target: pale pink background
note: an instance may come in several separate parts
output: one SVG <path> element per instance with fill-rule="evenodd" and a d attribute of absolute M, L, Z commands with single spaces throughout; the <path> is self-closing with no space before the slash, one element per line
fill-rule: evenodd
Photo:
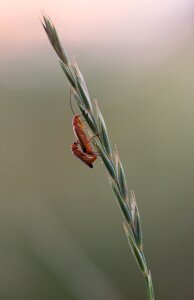
<path fill-rule="evenodd" d="M 111 53 L 127 51 L 133 57 L 142 60 L 160 58 L 173 52 L 175 48 L 180 47 L 187 42 L 190 43 L 193 38 L 193 1 L 189 0 L 173 0 L 169 1 L 139 0 L 134 1 L 124 0 L 118 1 L 88 0 L 40 1 L 36 0 L 32 1 L 26 1 L 8 0 L 1 3 L 0 18 L 0 30 L 1 54 L 8 55 L 15 55 L 16 51 L 21 54 L 26 52 L 28 48 L 36 48 L 45 42 L 38 18 L 41 16 L 40 10 L 44 10 L 52 19 L 66 43 L 74 47 L 89 47 L 101 52 L 105 50 Z"/>

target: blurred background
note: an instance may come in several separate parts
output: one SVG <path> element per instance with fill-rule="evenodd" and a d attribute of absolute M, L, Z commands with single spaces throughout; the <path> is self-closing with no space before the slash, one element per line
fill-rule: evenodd
<path fill-rule="evenodd" d="M 194 101 L 194 6 L 192 0 L 138 0 L 134 1 L 124 0 L 90 0 L 38 1 L 6 0 L 1 3 L 0 20 L 0 139 L 0 272 L 0 300 L 105 300 L 146 299 L 144 281 L 132 256 L 122 226 L 122 217 L 110 188 L 104 169 L 99 159 L 92 170 L 73 157 L 70 150 L 70 145 L 74 139 L 71 123 L 72 115 L 69 105 L 69 92 L 67 82 L 54 53 L 40 24 L 41 10 L 45 11 L 52 19 L 69 55 L 75 55 L 88 86 L 92 98 L 97 98 L 106 121 L 112 143 L 117 145 L 125 169 L 129 187 L 135 190 L 142 220 L 145 253 L 152 273 L 155 289 L 156 299 L 194 299 L 194 258 L 193 220 L 194 202 Z"/>

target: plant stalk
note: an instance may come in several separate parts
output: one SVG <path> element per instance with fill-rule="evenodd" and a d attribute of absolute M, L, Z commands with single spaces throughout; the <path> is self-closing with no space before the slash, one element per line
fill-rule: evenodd
<path fill-rule="evenodd" d="M 142 231 L 139 212 L 134 192 L 132 190 L 129 194 L 125 176 L 124 169 L 120 160 L 117 149 L 113 152 L 110 142 L 108 133 L 104 119 L 96 100 L 95 103 L 95 114 L 94 111 L 93 104 L 90 98 L 88 90 L 82 74 L 81 73 L 75 60 L 70 61 L 60 42 L 56 29 L 50 19 L 44 14 L 42 24 L 45 31 L 51 44 L 58 56 L 62 69 L 68 80 L 71 91 L 85 120 L 94 136 L 97 135 L 96 141 L 93 138 L 93 142 L 100 154 L 101 158 L 108 173 L 109 181 L 118 204 L 123 214 L 124 222 L 124 227 L 129 244 L 130 247 L 136 261 L 144 277 L 148 298 L 148 300 L 154 300 L 154 292 L 151 274 L 147 266 L 147 265 L 143 250 L 143 246 Z"/>

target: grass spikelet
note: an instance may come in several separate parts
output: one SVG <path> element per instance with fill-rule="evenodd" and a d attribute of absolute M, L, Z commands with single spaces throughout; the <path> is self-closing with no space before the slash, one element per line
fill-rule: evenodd
<path fill-rule="evenodd" d="M 42 22 L 41 20 L 44 29 L 48 37 L 50 42 L 52 45 L 58 56 L 64 64 L 68 65 L 69 63 L 67 55 L 61 44 L 56 30 L 55 27 L 49 17 L 48 17 L 43 13 L 42 12 L 43 20 Z"/>
<path fill-rule="evenodd" d="M 111 157 L 112 156 L 112 152 L 110 143 L 107 130 L 104 119 L 98 105 L 98 103 L 96 99 L 95 102 L 97 115 L 98 127 L 98 131 L 100 135 L 101 139 L 101 141 L 108 155 L 109 156 Z"/>
<path fill-rule="evenodd" d="M 73 58 L 72 67 L 73 68 L 77 83 L 77 88 L 79 92 L 81 99 L 82 97 L 83 102 L 85 105 L 86 109 L 90 112 L 94 111 L 93 110 L 90 98 L 89 93 L 86 86 L 84 79 L 78 67 L 78 65 L 75 59 L 76 58 Z"/>
<path fill-rule="evenodd" d="M 121 193 L 123 198 L 125 199 L 126 203 L 128 203 L 128 191 L 125 175 L 123 167 L 119 157 L 118 152 L 116 146 L 115 147 L 116 149 L 114 154 L 116 163 L 116 167 L 117 177 L 119 184 Z"/>
<path fill-rule="evenodd" d="M 45 31 L 52 46 L 59 57 L 61 66 L 68 80 L 71 90 L 74 95 L 76 101 L 81 112 L 93 134 L 98 136 L 93 142 L 101 156 L 102 161 L 107 171 L 109 180 L 114 194 L 117 200 L 117 202 L 123 214 L 125 231 L 131 250 L 144 277 L 147 290 L 148 300 L 154 300 L 154 294 L 151 274 L 147 266 L 147 265 L 143 250 L 143 245 L 142 232 L 139 212 L 134 192 L 132 191 L 129 200 L 127 183 L 123 166 L 119 157 L 117 149 L 114 154 L 114 160 L 113 157 L 109 137 L 103 116 L 97 103 L 95 103 L 97 116 L 93 114 L 93 104 L 90 98 L 83 76 L 77 65 L 75 59 L 71 65 L 58 37 L 57 31 L 49 18 L 44 13 L 42 24 Z"/>

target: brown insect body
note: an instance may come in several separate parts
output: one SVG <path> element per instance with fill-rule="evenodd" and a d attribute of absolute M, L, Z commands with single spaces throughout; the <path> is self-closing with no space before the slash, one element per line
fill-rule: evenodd
<path fill-rule="evenodd" d="M 97 159 L 97 155 L 95 153 L 89 154 L 85 153 L 78 147 L 79 143 L 78 142 L 74 142 L 71 146 L 72 153 L 79 159 L 88 166 L 88 167 L 93 168 L 93 167 L 92 163 Z"/>
<path fill-rule="evenodd" d="M 72 122 L 74 133 L 77 138 L 78 141 L 83 152 L 88 154 L 90 155 L 94 155 L 93 149 L 92 148 L 90 144 L 90 140 L 88 140 L 88 138 L 85 132 L 84 131 L 84 126 L 80 119 L 80 117 L 79 115 L 75 115 Z"/>

